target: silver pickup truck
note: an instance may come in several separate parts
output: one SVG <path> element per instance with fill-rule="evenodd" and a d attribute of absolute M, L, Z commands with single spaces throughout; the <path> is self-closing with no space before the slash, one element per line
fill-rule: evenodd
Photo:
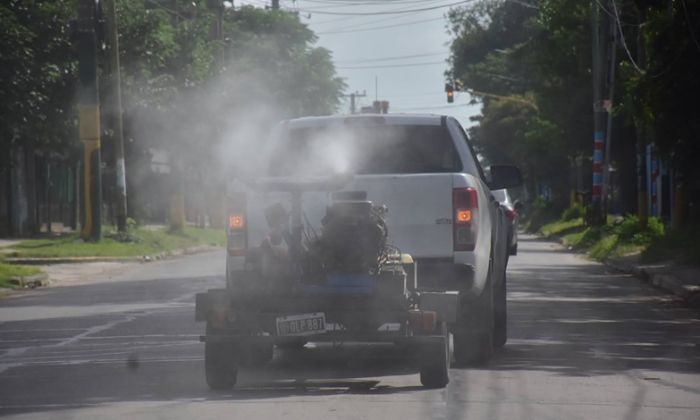
<path fill-rule="evenodd" d="M 506 341 L 505 272 L 508 258 L 505 214 L 489 191 L 517 186 L 521 182 L 519 170 L 513 166 L 494 165 L 486 177 L 459 122 L 447 116 L 389 114 L 300 118 L 282 122 L 273 139 L 266 143 L 257 175 L 232 181 L 230 188 L 226 288 L 197 295 L 197 320 L 207 321 L 207 379 L 213 388 L 232 386 L 236 379 L 220 373 L 234 370 L 227 354 L 236 353 L 241 364 L 244 352 L 265 360 L 272 356 L 272 346 L 301 346 L 307 341 L 324 341 L 344 332 L 357 341 L 391 341 L 415 346 L 424 386 L 443 386 L 447 383 L 448 331 L 453 334 L 455 361 L 466 364 L 484 361 Z"/>

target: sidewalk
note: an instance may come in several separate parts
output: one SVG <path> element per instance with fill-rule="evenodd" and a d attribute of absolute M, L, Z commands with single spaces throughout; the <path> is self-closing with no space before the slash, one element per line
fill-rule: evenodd
<path fill-rule="evenodd" d="M 635 254 L 627 256 L 615 258 L 605 261 L 605 265 L 614 270 L 625 273 L 632 274 L 648 282 L 654 286 L 669 293 L 673 294 L 685 300 L 689 306 L 700 309 L 700 267 L 686 266 L 673 262 L 665 262 L 653 264 L 648 264 L 640 263 L 640 254 Z"/>
<path fill-rule="evenodd" d="M 0 248 L 4 248 L 13 246 L 21 242 L 23 240 L 17 239 L 6 239 L 0 238 Z"/>
<path fill-rule="evenodd" d="M 682 265 L 674 261 L 669 261 L 650 264 L 641 262 L 641 254 L 637 253 L 621 257 L 610 258 L 602 262 L 605 266 L 614 271 L 633 275 L 661 290 L 679 297 L 685 301 L 689 307 L 700 309 L 700 266 Z M 542 239 L 555 241 L 564 246 L 563 240 L 555 236 L 536 235 Z"/>
<path fill-rule="evenodd" d="M 123 270 L 160 260 L 169 260 L 216 250 L 224 249 L 220 246 L 208 245 L 194 245 L 155 253 L 148 255 L 124 256 L 120 257 L 108 256 L 22 257 L 6 257 L 14 252 L 12 247 L 24 240 L 0 239 L 0 256 L 5 256 L 0 260 L 7 264 L 26 266 L 33 266 L 41 270 L 39 273 L 25 276 L 18 276 L 10 277 L 9 281 L 14 287 L 0 288 L 0 297 L 5 297 L 20 291 L 50 285 L 71 285 L 83 283 L 97 277 L 109 278 Z"/>
<path fill-rule="evenodd" d="M 207 245 L 197 245 L 195 246 L 160 252 L 156 254 L 148 255 L 118 257 L 102 256 L 64 257 L 10 257 L 5 259 L 5 261 L 12 264 L 31 265 L 73 264 L 86 263 L 116 263 L 139 262 L 149 262 L 164 259 L 174 258 L 182 256 L 206 252 L 218 249 L 221 247 Z"/>

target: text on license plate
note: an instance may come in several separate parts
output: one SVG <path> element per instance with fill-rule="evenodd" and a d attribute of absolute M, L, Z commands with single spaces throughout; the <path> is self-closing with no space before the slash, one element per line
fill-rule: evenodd
<path fill-rule="evenodd" d="M 278 336 L 287 336 L 310 335 L 325 332 L 325 314 L 321 312 L 320 313 L 316 313 L 293 315 L 278 317 L 276 320 Z"/>

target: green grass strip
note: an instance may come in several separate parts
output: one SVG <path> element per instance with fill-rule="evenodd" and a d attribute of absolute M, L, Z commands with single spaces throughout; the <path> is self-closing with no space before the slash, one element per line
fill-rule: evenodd
<path fill-rule="evenodd" d="M 70 235 L 57 238 L 27 240 L 11 247 L 13 251 L 4 255 L 8 257 L 36 258 L 43 257 L 126 257 L 150 255 L 203 245 L 221 246 L 225 244 L 225 232 L 221 229 L 202 229 L 191 227 L 186 227 L 179 231 L 171 231 L 167 229 L 135 229 L 127 235 L 122 237 L 108 232 L 100 242 L 85 242 L 76 235 Z"/>
<path fill-rule="evenodd" d="M 17 277 L 28 276 L 40 273 L 42 271 L 37 268 L 25 266 L 8 264 L 0 261 L 0 288 L 8 288 L 13 286 L 10 282 L 11 277 Z"/>

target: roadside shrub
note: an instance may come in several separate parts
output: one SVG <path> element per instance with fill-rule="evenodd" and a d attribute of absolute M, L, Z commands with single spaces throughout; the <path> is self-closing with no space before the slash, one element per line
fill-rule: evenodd
<path fill-rule="evenodd" d="M 122 243 L 137 243 L 142 241 L 138 234 L 139 223 L 133 218 L 127 216 L 126 223 L 126 232 L 120 232 L 116 231 L 116 226 L 114 232 L 105 232 L 105 237 Z"/>
<path fill-rule="evenodd" d="M 700 224 L 688 224 L 679 229 L 670 230 L 666 231 L 664 235 L 654 237 L 651 242 L 650 246 L 644 251 L 642 257 L 644 262 L 654 262 L 666 260 L 673 260 L 692 265 L 700 265 L 700 241 L 697 240 L 700 235 Z M 654 225 L 652 228 L 652 219 L 650 219 L 649 228 L 657 234 L 659 231 L 658 220 L 653 221 Z"/>
<path fill-rule="evenodd" d="M 649 244 L 653 241 L 663 237 L 665 232 L 665 227 L 660 219 L 654 217 L 648 218 L 647 228 L 643 230 L 640 228 L 639 219 L 636 215 L 627 215 L 624 219 L 613 228 L 612 232 L 619 235 L 621 241 L 626 242 L 631 242 L 637 245 L 644 246 Z"/>
<path fill-rule="evenodd" d="M 587 249 L 591 247 L 602 238 L 603 234 L 601 228 L 597 227 L 588 227 L 583 230 L 579 232 L 572 233 L 565 236 L 565 243 L 571 246 L 576 249 Z"/>
<path fill-rule="evenodd" d="M 564 221 L 568 221 L 585 217 L 585 208 L 579 204 L 575 204 L 575 205 L 565 210 L 562 215 L 561 220 Z"/>
<path fill-rule="evenodd" d="M 594 258 L 600 260 L 605 258 L 613 254 L 616 248 L 620 242 L 620 238 L 618 234 L 605 235 L 592 245 L 589 251 L 589 255 Z"/>
<path fill-rule="evenodd" d="M 620 238 L 624 240 L 628 240 L 632 239 L 634 235 L 640 232 L 639 221 L 638 217 L 635 215 L 627 215 L 619 222 L 613 228 L 615 232 L 619 234 Z"/>
<path fill-rule="evenodd" d="M 539 210 L 543 209 L 547 206 L 548 202 L 542 197 L 538 196 L 533 200 L 532 205 L 533 210 Z"/>
<path fill-rule="evenodd" d="M 131 217 L 127 217 L 126 221 L 127 229 L 127 230 L 131 231 L 137 229 L 139 226 L 139 222 L 135 219 Z"/>
<path fill-rule="evenodd" d="M 550 202 L 548 202 L 539 197 L 533 201 L 531 215 L 526 231 L 532 233 L 537 232 L 546 224 L 554 221 L 558 219 L 558 209 Z"/>
<path fill-rule="evenodd" d="M 648 229 L 653 239 L 660 238 L 664 236 L 666 232 L 665 226 L 661 220 L 655 217 L 651 217 L 648 221 Z"/>

